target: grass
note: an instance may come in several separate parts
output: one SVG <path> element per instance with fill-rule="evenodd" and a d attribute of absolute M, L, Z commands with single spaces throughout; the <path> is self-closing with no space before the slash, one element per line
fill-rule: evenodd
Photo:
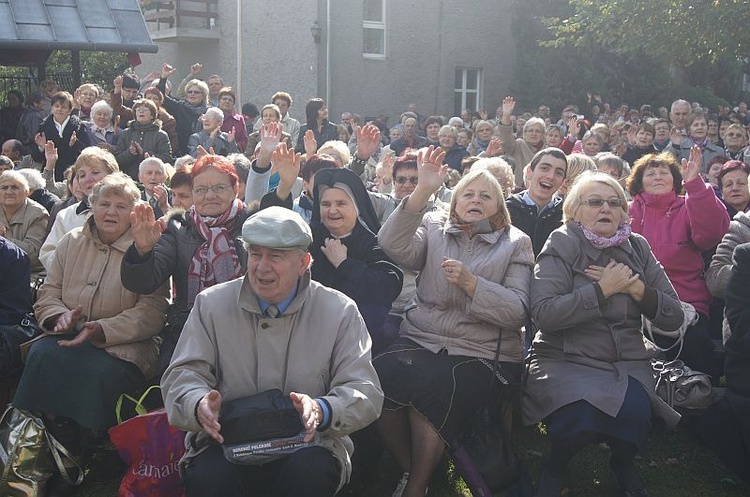
<path fill-rule="evenodd" d="M 683 428 L 670 433 L 655 428 L 650 437 L 645 450 L 636 463 L 643 477 L 648 483 L 651 495 L 655 497 L 744 497 L 750 495 L 750 485 L 743 483 L 725 469 L 714 454 L 698 445 Z M 616 482 L 608 467 L 609 451 L 604 445 L 595 445 L 587 448 L 574 459 L 568 471 L 569 497 L 610 497 L 618 495 Z M 547 438 L 537 426 L 517 429 L 515 442 L 519 454 L 526 463 L 534 477 L 548 450 Z M 454 474 L 452 466 L 445 460 L 438 469 L 430 485 L 428 497 L 458 497 L 471 495 L 458 475 Z M 389 497 L 396 485 L 400 475 L 392 459 L 386 455 L 381 462 L 379 483 L 361 497 Z M 86 481 L 76 492 L 75 497 L 116 497 L 119 482 L 97 484 Z"/>

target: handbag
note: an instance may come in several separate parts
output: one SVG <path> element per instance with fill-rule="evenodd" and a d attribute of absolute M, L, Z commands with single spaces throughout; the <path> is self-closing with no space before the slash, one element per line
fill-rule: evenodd
<path fill-rule="evenodd" d="M 43 331 L 37 324 L 33 314 L 29 313 L 17 324 L 13 325 L 4 325 L 0 326 L 0 378 L 7 380 L 16 380 L 20 378 L 24 364 L 21 351 L 22 345 L 32 340 L 41 335 Z"/>
<path fill-rule="evenodd" d="M 165 408 L 153 410 L 148 413 L 143 403 L 152 389 L 159 389 L 157 384 L 146 390 L 140 398 L 136 399 L 126 394 L 122 394 L 117 401 L 115 409 L 118 425 L 109 429 L 110 439 L 121 457 L 129 467 L 119 486 L 118 497 L 155 497 L 162 496 L 179 497 L 185 495 L 180 478 L 178 464 L 185 452 L 185 432 L 170 425 Z M 128 400 L 135 404 L 136 416 L 124 421 L 122 419 L 123 400 Z"/>
<path fill-rule="evenodd" d="M 515 485 L 513 495 L 531 495 L 531 483 L 528 474 L 513 447 L 512 436 L 514 401 L 518 399 L 521 368 L 511 374 L 506 374 L 509 368 L 515 368 L 516 364 L 505 364 L 505 368 L 499 369 L 500 338 L 499 338 L 492 370 L 493 374 L 488 394 L 488 400 L 477 412 L 455 442 L 451 444 L 449 450 L 455 466 L 469 488 L 474 497 L 490 497 Z M 503 384 L 502 392 L 495 392 L 496 380 Z"/>
<path fill-rule="evenodd" d="M 261 464 L 279 459 L 302 448 L 315 445 L 319 439 L 317 431 L 312 441 L 304 442 L 306 433 L 298 412 L 294 407 L 292 400 L 278 389 L 272 389 L 224 403 L 221 408 L 219 421 L 222 427 L 221 433 L 224 439 L 222 447 L 225 458 L 234 464 Z"/>
<path fill-rule="evenodd" d="M 679 345 L 679 349 L 675 357 L 679 357 L 683 346 L 684 336 L 688 328 L 693 325 L 699 320 L 699 316 L 694 306 L 686 302 L 681 302 L 684 317 L 683 322 L 677 330 L 669 331 L 663 330 L 657 327 L 649 320 L 644 316 L 642 317 L 643 331 L 646 337 L 656 348 L 662 352 L 667 352 Z M 659 347 L 656 342 L 655 334 L 675 340 L 675 343 L 666 348 Z"/>
<path fill-rule="evenodd" d="M 713 403 L 716 397 L 716 393 L 712 386 L 710 375 L 693 370 L 685 365 L 682 360 L 665 361 L 653 360 L 652 367 L 656 381 L 655 391 L 658 396 L 672 408 L 695 409 L 705 409 Z"/>
<path fill-rule="evenodd" d="M 27 412 L 8 405 L 0 419 L 0 495 L 7 497 L 37 497 L 45 494 L 45 485 L 57 467 L 65 480 L 72 485 L 78 485 L 83 481 L 84 471 L 74 460 L 69 452 L 46 430 L 41 419 Z M 78 476 L 75 481 L 71 480 L 62 459 L 66 459 L 78 468 Z"/>

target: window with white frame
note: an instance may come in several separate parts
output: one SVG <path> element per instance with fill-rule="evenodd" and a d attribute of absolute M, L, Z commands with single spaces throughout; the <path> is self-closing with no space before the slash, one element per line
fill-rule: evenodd
<path fill-rule="evenodd" d="M 386 54 L 386 0 L 363 0 L 363 56 L 373 58 L 385 58 Z"/>
<path fill-rule="evenodd" d="M 454 115 L 459 117 L 464 109 L 468 109 L 475 111 L 482 106 L 481 96 L 482 94 L 481 88 L 482 84 L 482 70 L 478 68 L 456 68 L 455 72 L 454 95 Z"/>

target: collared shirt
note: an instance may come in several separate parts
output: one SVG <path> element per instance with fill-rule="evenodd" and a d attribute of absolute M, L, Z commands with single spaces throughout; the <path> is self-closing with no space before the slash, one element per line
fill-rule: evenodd
<path fill-rule="evenodd" d="M 70 119 L 69 115 L 62 124 L 60 124 L 55 120 L 53 118 L 53 122 L 57 130 L 60 137 L 62 138 L 63 136 L 63 131 L 65 127 L 68 123 Z"/>
<path fill-rule="evenodd" d="M 282 315 L 297 295 L 297 286 L 296 284 L 292 291 L 280 302 L 276 305 L 279 311 L 279 315 Z M 257 297 L 258 302 L 261 310 L 265 316 L 268 308 L 272 304 L 267 302 L 263 300 L 259 297 Z"/>
<path fill-rule="evenodd" d="M 529 195 L 526 189 L 521 195 L 523 202 L 527 205 L 535 206 L 537 209 L 537 214 L 540 215 L 546 210 L 551 207 L 554 202 L 554 195 L 549 203 L 545 205 L 540 208 Z"/>

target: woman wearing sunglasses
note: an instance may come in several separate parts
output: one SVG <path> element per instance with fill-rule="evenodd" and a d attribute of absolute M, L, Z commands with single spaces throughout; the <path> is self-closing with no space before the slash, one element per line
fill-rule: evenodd
<path fill-rule="evenodd" d="M 618 181 L 605 173 L 586 172 L 580 176 L 566 197 L 563 206 L 563 226 L 553 232 L 537 259 L 530 290 L 531 314 L 538 328 L 530 353 L 529 375 L 521 405 L 526 425 L 544 421 L 551 441 L 551 454 L 540 471 L 535 495 L 541 497 L 559 497 L 564 484 L 565 469 L 573 456 L 590 443 L 606 442 L 611 450 L 610 466 L 625 496 L 648 496 L 645 483 L 635 469 L 634 459 L 645 443 L 653 414 L 674 427 L 680 416 L 655 395 L 650 360 L 659 351 L 645 344 L 641 330 L 642 315 L 662 329 L 675 330 L 683 323 L 683 313 L 676 293 L 643 236 L 631 233 L 626 196 Z"/>

